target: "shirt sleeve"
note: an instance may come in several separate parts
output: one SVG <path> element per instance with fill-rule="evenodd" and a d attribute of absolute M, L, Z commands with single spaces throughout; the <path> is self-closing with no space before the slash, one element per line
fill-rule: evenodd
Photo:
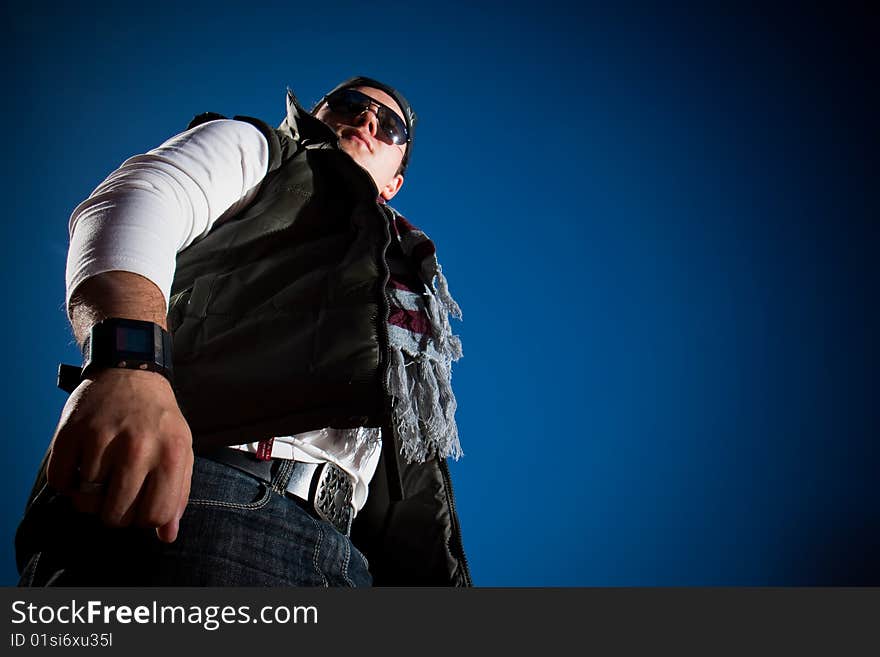
<path fill-rule="evenodd" d="M 230 215 L 250 201 L 267 173 L 270 146 L 257 128 L 246 122 L 225 119 L 207 122 L 175 136 L 148 153 L 130 158 L 104 180 L 89 197 L 75 208 L 70 219 L 70 243 L 66 272 L 67 304 L 78 285 L 91 276 L 108 271 L 126 271 L 142 275 L 156 284 L 163 293 L 167 307 L 175 269 L 177 253 L 207 233 L 217 220 Z"/>

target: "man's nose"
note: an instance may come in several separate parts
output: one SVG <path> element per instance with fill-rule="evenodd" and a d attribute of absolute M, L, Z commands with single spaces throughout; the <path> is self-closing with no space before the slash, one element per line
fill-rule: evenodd
<path fill-rule="evenodd" d="M 371 135 L 375 137 L 378 126 L 378 118 L 374 109 L 371 105 L 370 107 L 364 109 L 356 118 L 357 125 L 363 125 L 365 121 Z"/>

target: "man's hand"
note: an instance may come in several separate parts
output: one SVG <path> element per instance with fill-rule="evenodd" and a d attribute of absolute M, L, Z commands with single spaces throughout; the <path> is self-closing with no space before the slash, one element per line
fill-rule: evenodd
<path fill-rule="evenodd" d="M 193 462 L 192 439 L 189 427 L 181 413 L 169 382 L 163 376 L 151 372 L 110 368 L 99 372 L 79 385 L 67 400 L 53 442 L 47 473 L 49 484 L 61 492 L 72 496 L 74 505 L 80 511 L 100 514 L 104 524 L 118 527 L 132 525 L 156 528 L 159 539 L 170 543 L 176 539 L 180 520 L 189 496 Z"/>

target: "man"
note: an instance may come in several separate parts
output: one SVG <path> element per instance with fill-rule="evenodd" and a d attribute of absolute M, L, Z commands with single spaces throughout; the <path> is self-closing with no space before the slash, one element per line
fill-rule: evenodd
<path fill-rule="evenodd" d="M 68 266 L 68 306 L 74 334 L 84 350 L 84 369 L 61 368 L 59 383 L 71 392 L 15 540 L 22 585 L 332 585 L 407 584 L 470 585 L 445 457 L 460 455 L 449 369 L 461 352 L 446 315 L 460 312 L 448 292 L 430 241 L 387 204 L 400 190 L 412 150 L 415 115 L 402 93 L 380 82 L 360 76 L 340 84 L 307 114 L 289 91 L 286 117 L 277 130 L 253 118 L 200 115 L 187 130 L 149 153 L 129 159 L 73 211 Z"/>

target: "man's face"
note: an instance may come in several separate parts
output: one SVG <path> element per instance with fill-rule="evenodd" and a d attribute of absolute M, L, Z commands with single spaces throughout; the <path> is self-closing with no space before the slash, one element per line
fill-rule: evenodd
<path fill-rule="evenodd" d="M 399 190 L 403 182 L 403 176 L 398 173 L 402 161 L 406 146 L 388 143 L 377 138 L 378 123 L 374 107 L 355 117 L 343 116 L 333 112 L 325 102 L 314 115 L 332 128 L 339 138 L 340 147 L 365 169 L 370 173 L 382 197 L 389 201 Z M 390 95 L 381 90 L 369 87 L 353 87 L 357 90 L 393 110 L 403 119 L 403 113 L 400 107 Z"/>

